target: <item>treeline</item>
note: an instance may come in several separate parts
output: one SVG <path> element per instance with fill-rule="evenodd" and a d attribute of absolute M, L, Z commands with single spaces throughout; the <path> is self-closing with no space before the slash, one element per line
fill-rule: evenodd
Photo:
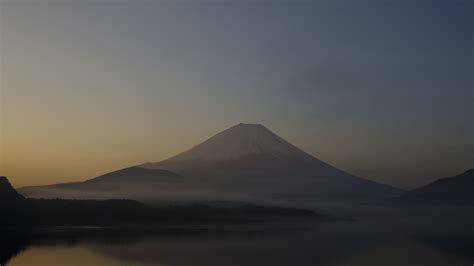
<path fill-rule="evenodd" d="M 227 205 L 199 204 L 173 205 L 160 207 L 150 206 L 131 200 L 74 200 L 52 199 L 27 199 L 17 193 L 5 177 L 0 177 L 0 226 L 50 226 L 73 225 L 114 225 L 137 224 L 200 224 L 237 223 L 246 223 L 293 219 L 313 219 L 322 218 L 317 213 L 304 209 L 277 207 L 262 206 L 251 204 L 235 204 Z"/>
<path fill-rule="evenodd" d="M 242 204 L 235 206 L 217 206 L 202 204 L 194 204 L 159 207 L 149 206 L 136 201 L 128 200 L 73 200 L 51 199 L 24 199 L 0 205 L 2 213 L 1 225 L 106 225 L 129 224 L 163 224 L 222 223 L 246 223 L 293 219 L 313 219 L 322 218 L 317 213 L 304 209 L 262 206 L 250 204 Z"/>

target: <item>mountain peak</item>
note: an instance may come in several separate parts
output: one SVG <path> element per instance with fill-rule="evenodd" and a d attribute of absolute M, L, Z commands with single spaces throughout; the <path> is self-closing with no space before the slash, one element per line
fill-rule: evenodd
<path fill-rule="evenodd" d="M 260 124 L 243 123 L 239 123 L 223 131 L 253 131 L 251 132 L 260 131 L 270 131 L 264 125 Z"/>
<path fill-rule="evenodd" d="M 240 123 L 232 127 L 236 127 L 251 128 L 265 128 L 262 124 L 246 123 Z"/>
<path fill-rule="evenodd" d="M 274 133 L 261 124 L 249 124 L 239 123 L 217 134 L 200 144 L 187 151 L 169 159 L 173 161 L 198 160 L 213 161 L 218 161 L 241 158 L 242 157 L 260 155 L 267 155 L 279 158 L 288 158 L 305 160 L 310 156 Z"/>

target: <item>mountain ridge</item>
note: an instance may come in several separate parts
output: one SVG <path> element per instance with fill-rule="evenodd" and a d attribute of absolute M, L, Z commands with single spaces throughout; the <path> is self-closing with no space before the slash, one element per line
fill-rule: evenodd
<path fill-rule="evenodd" d="M 34 197 L 49 196 L 73 197 L 78 195 L 82 198 L 92 197 L 107 198 L 118 196 L 135 199 L 144 197 L 148 199 L 181 198 L 200 200 L 268 200 L 287 201 L 304 203 L 317 201 L 321 199 L 335 199 L 345 201 L 354 199 L 367 200 L 395 197 L 402 190 L 352 175 L 326 163 L 303 151 L 260 124 L 244 124 L 240 123 L 224 130 L 188 150 L 160 162 L 143 164 L 109 173 L 87 181 L 40 187 L 30 187 L 21 189 L 22 194 Z"/>
<path fill-rule="evenodd" d="M 441 203 L 450 204 L 461 204 L 474 205 L 474 169 L 470 169 L 458 175 L 448 177 L 440 178 L 428 184 L 405 193 L 398 200 L 421 203 L 430 203 L 437 204 Z"/>

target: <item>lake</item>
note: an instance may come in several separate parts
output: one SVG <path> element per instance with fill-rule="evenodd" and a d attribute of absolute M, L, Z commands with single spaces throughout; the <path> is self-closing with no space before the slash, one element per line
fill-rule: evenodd
<path fill-rule="evenodd" d="M 2 240 L 1 258 L 7 266 L 43 265 L 47 266 L 60 265 L 118 265 L 217 266 L 251 265 L 266 266 L 295 265 L 320 265 L 324 266 L 355 265 L 373 266 L 385 265 L 428 265 L 432 266 L 443 265 L 474 265 L 474 234 L 470 231 L 430 229 L 420 230 L 420 226 L 402 226 L 400 221 L 389 223 L 378 220 L 352 222 L 348 221 L 328 222 L 299 225 L 245 225 L 221 227 L 153 228 L 135 228 L 67 227 L 45 228 L 38 230 L 10 230 Z"/>

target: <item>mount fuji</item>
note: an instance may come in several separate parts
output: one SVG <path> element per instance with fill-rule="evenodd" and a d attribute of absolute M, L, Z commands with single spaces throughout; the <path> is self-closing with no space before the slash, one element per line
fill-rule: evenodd
<path fill-rule="evenodd" d="M 335 202 L 370 201 L 399 196 L 401 191 L 395 188 L 351 175 L 328 164 L 297 148 L 262 125 L 256 124 L 238 124 L 219 133 L 189 150 L 163 161 L 144 164 L 120 170 L 88 181 L 39 187 L 31 187 L 20 189 L 21 193 L 28 197 L 96 198 L 123 198 L 163 200 L 234 200 L 257 201 L 275 201 L 307 204 L 313 202 L 324 201 Z"/>
<path fill-rule="evenodd" d="M 144 164 L 140 167 L 151 169 L 164 169 L 216 186 L 230 194 L 239 193 L 260 197 L 298 201 L 328 200 L 344 201 L 354 199 L 366 200 L 379 199 L 398 195 L 400 191 L 392 187 L 354 176 L 336 168 L 316 158 L 293 145 L 260 124 L 244 124 L 240 123 L 219 133 L 189 150 L 161 162 Z"/>

